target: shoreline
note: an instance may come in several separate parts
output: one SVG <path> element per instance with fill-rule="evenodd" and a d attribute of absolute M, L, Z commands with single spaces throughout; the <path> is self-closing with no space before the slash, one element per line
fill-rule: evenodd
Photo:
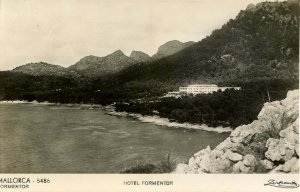
<path fill-rule="evenodd" d="M 47 105 L 59 106 L 70 107 L 80 107 L 77 109 L 100 109 L 104 111 L 107 115 L 117 116 L 128 117 L 136 119 L 142 122 L 156 125 L 169 127 L 174 128 L 180 128 L 191 129 L 200 130 L 219 133 L 229 133 L 233 131 L 233 129 L 229 127 L 224 127 L 220 126 L 216 127 L 210 127 L 204 124 L 200 125 L 198 124 L 184 123 L 170 122 L 168 118 L 163 118 L 156 115 L 152 116 L 144 116 L 140 114 L 135 113 L 121 112 L 116 112 L 114 107 L 110 105 L 106 106 L 104 106 L 97 104 L 77 104 L 79 103 L 70 104 L 52 103 L 45 101 L 46 102 L 30 101 L 32 102 L 21 100 L 2 100 L 4 101 L 0 101 L 0 104 L 26 104 Z"/>
<path fill-rule="evenodd" d="M 2 100 L 1 99 L 0 104 L 48 104 L 46 105 L 57 104 L 55 103 L 51 103 L 46 101 L 42 102 L 39 102 L 35 100 L 34 101 L 18 100 Z"/>
<path fill-rule="evenodd" d="M 108 115 L 116 116 L 129 117 L 133 118 L 145 123 L 148 123 L 161 126 L 165 126 L 174 128 L 178 128 L 193 129 L 206 131 L 220 133 L 230 133 L 234 130 L 232 128 L 228 127 L 220 127 L 222 126 L 214 127 L 210 127 L 204 124 L 200 125 L 198 124 L 184 123 L 170 122 L 168 118 L 163 118 L 156 115 L 152 116 L 144 116 L 140 114 L 135 113 L 121 112 L 116 112 L 112 107 L 109 109 L 104 108 L 104 110 L 106 110 Z"/>
<path fill-rule="evenodd" d="M 27 104 L 42 105 L 57 106 L 72 107 L 79 107 L 83 109 L 99 109 L 99 108 L 103 109 L 105 107 L 99 104 L 88 104 L 70 103 L 52 103 L 47 101 L 41 102 L 35 101 L 37 100 L 32 101 L 18 100 L 2 100 L 4 101 L 0 101 L 0 104 Z"/>

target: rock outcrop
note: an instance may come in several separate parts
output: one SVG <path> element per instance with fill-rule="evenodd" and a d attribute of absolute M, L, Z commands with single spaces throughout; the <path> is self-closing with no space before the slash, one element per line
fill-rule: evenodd
<path fill-rule="evenodd" d="M 174 172 L 177 173 L 269 173 L 299 173 L 299 114 L 298 104 L 299 98 L 298 90 L 288 92 L 286 99 L 281 101 L 277 101 L 266 103 L 258 115 L 258 119 L 247 125 L 243 125 L 236 128 L 227 139 L 218 145 L 215 149 L 211 150 L 209 146 L 207 148 L 195 153 L 193 157 L 190 158 L 188 164 L 179 164 Z"/>
<path fill-rule="evenodd" d="M 157 53 L 152 56 L 152 57 L 154 60 L 162 58 L 176 53 L 182 50 L 195 44 L 195 42 L 189 41 L 184 43 L 177 40 L 172 40 L 174 41 L 169 41 L 159 47 Z"/>
<path fill-rule="evenodd" d="M 145 53 L 140 51 L 132 51 L 130 55 L 130 58 L 136 61 L 137 62 L 146 62 L 151 61 L 151 57 Z"/>

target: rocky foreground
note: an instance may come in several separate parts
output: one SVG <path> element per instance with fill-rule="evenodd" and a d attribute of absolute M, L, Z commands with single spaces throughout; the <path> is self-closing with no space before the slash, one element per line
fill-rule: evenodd
<path fill-rule="evenodd" d="M 266 103 L 258 115 L 258 119 L 247 125 L 243 125 L 236 128 L 226 140 L 218 145 L 215 149 L 211 150 L 208 145 L 207 148 L 195 153 L 193 157 L 190 158 L 188 164 L 178 164 L 175 173 L 299 173 L 299 125 L 298 121 L 299 111 L 298 107 L 299 97 L 298 90 L 288 91 L 287 98 L 281 101 L 277 101 Z"/>

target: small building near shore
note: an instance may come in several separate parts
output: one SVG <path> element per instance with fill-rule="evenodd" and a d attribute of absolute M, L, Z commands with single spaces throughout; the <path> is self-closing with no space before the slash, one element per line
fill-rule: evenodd
<path fill-rule="evenodd" d="M 219 90 L 222 91 L 226 91 L 224 90 L 229 89 L 239 90 L 242 88 L 240 87 L 219 87 L 215 84 L 191 84 L 193 85 L 189 85 L 186 87 L 179 87 L 179 91 L 168 92 L 164 97 L 180 97 L 181 95 L 188 94 L 196 95 L 199 94 L 206 94 L 216 92 Z"/>
<path fill-rule="evenodd" d="M 187 86 L 187 90 L 186 93 L 195 95 L 196 94 L 205 94 L 214 92 L 218 90 L 218 86 L 215 84 L 195 84 Z"/>

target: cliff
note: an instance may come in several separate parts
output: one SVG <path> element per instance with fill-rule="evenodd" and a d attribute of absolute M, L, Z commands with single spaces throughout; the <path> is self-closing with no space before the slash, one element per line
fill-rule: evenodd
<path fill-rule="evenodd" d="M 299 114 L 298 104 L 299 98 L 298 90 L 288 91 L 287 98 L 281 101 L 276 101 L 264 104 L 264 106 L 260 112 L 257 119 L 250 124 L 237 127 L 226 140 L 219 144 L 215 149 L 211 150 L 208 145 L 207 148 L 195 153 L 193 157 L 190 158 L 188 164 L 179 164 L 174 172 L 177 173 L 270 173 L 299 173 Z"/>

